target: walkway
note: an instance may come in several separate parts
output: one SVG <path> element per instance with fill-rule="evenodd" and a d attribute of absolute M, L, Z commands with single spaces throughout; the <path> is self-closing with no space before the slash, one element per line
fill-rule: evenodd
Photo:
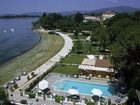
<path fill-rule="evenodd" d="M 27 82 L 25 84 L 25 80 L 23 79 L 19 80 L 21 81 L 19 82 L 23 84 L 20 84 L 19 88 L 10 94 L 13 94 L 14 97 L 14 94 L 16 98 L 17 94 L 20 94 L 20 90 L 19 92 L 20 89 L 23 90 L 29 86 L 36 78 L 40 76 L 45 72 L 55 65 L 57 63 L 64 57 L 68 54 L 69 54 L 73 46 L 72 39 L 71 41 L 70 37 L 61 32 L 57 32 L 57 34 L 58 34 L 62 37 L 63 37 L 65 43 L 62 49 L 53 57 L 38 68 L 35 70 L 34 71 L 35 74 L 39 74 L 38 75 Z M 46 32 L 45 30 L 41 30 L 42 32 Z M 24 97 L 19 97 L 19 99 L 21 99 Z M 31 75 L 31 73 L 28 74 Z"/>

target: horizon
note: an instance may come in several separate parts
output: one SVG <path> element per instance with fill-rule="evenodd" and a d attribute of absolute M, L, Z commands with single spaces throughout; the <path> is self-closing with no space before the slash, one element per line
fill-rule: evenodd
<path fill-rule="evenodd" d="M 48 12 L 46 13 L 55 12 L 61 12 L 78 11 L 94 11 L 100 9 L 114 7 L 121 6 L 125 6 L 135 8 L 139 8 L 140 2 L 139 0 L 106 0 L 88 0 L 88 3 L 87 0 L 82 0 L 82 3 L 81 0 L 61 0 L 61 2 L 58 0 L 42 0 L 38 1 L 32 0 L 28 1 L 26 0 L 22 1 L 16 0 L 8 1 L 10 0 L 1 0 L 0 3 L 0 15 L 11 14 L 21 14 L 25 13 L 40 12 Z"/>
<path fill-rule="evenodd" d="M 109 8 L 122 7 L 127 7 L 131 8 L 140 9 L 140 8 L 138 8 L 130 6 L 125 6 L 119 5 L 121 6 L 115 6 L 111 7 L 113 6 L 102 8 L 101 8 L 93 10 L 73 10 L 69 11 L 71 10 L 67 11 L 49 11 L 51 12 L 43 11 L 32 11 L 28 12 L 16 13 L 12 13 L 0 14 L 1 16 L 8 15 L 24 15 L 25 13 L 25 15 L 29 13 L 44 13 L 42 12 L 51 13 L 57 13 L 70 12 L 83 12 L 94 11 L 92 12 L 97 11 L 103 9 Z M 113 10 L 112 9 L 112 11 L 113 11 Z"/>

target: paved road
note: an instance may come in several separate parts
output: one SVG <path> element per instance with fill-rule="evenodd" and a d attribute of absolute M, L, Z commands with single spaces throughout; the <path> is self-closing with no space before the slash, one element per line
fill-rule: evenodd
<path fill-rule="evenodd" d="M 34 71 L 36 74 L 39 74 L 34 78 L 25 83 L 22 81 L 26 81 L 25 80 L 21 80 L 21 83 L 24 83 L 22 84 L 20 84 L 19 88 L 13 92 L 9 94 L 13 94 L 13 97 L 18 97 L 19 100 L 23 98 L 24 97 L 19 96 L 20 92 L 19 93 L 19 89 L 23 90 L 27 87 L 28 87 L 30 83 L 31 83 L 38 77 L 48 70 L 58 62 L 60 61 L 62 57 L 65 57 L 68 53 L 69 55 L 69 53 L 71 50 L 73 46 L 72 40 L 71 40 L 69 36 L 64 34 L 65 33 L 59 32 L 56 33 L 58 34 L 62 37 L 63 37 L 65 43 L 62 49 L 53 57 L 38 68 Z M 43 30 L 44 32 L 46 31 L 44 30 Z M 29 74 L 31 74 L 30 72 Z M 10 98 L 12 98 L 11 96 Z"/>

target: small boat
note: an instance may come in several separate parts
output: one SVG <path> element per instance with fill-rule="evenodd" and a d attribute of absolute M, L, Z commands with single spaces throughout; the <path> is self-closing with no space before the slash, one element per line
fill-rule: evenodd
<path fill-rule="evenodd" d="M 7 31 L 5 30 L 2 32 L 7 33 Z"/>
<path fill-rule="evenodd" d="M 14 29 L 11 29 L 12 32 L 14 32 Z"/>

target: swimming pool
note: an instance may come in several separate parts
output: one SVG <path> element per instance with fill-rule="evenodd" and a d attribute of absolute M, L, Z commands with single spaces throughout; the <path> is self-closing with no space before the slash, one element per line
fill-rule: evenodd
<path fill-rule="evenodd" d="M 103 84 L 100 84 L 92 82 L 86 82 L 74 80 L 68 80 L 63 79 L 56 81 L 53 86 L 55 90 L 57 90 L 66 92 L 69 90 L 67 89 L 76 88 L 79 92 L 81 94 L 88 95 L 92 96 L 93 95 L 91 91 L 93 88 L 99 89 L 104 93 L 100 96 L 103 96 L 108 97 L 113 95 L 114 94 L 114 90 L 113 87 L 110 86 L 106 84 L 107 85 Z"/>

